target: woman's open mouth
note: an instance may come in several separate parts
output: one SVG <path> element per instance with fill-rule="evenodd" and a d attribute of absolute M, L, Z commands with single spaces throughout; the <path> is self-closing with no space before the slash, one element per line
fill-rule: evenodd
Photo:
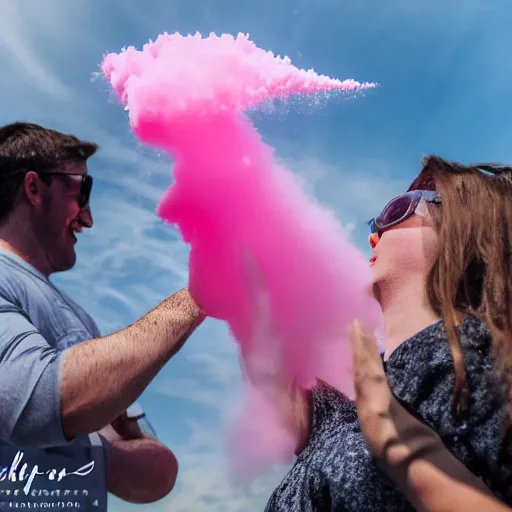
<path fill-rule="evenodd" d="M 376 260 L 376 256 L 372 256 L 369 261 L 369 264 L 372 265 L 374 264 Z"/>

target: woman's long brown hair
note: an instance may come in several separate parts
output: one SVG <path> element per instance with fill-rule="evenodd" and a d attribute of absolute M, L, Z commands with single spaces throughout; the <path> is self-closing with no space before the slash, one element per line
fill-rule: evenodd
<path fill-rule="evenodd" d="M 476 316 L 487 324 L 491 331 L 496 369 L 507 385 L 509 404 L 512 404 L 512 168 L 491 164 L 483 164 L 467 166 L 444 160 L 436 156 L 429 156 L 423 160 L 423 168 L 418 178 L 411 188 L 433 188 L 433 183 L 441 198 L 441 205 L 428 204 L 439 239 L 439 252 L 428 277 L 427 286 L 428 299 L 432 308 L 443 320 L 454 362 L 455 372 L 455 382 L 452 405 L 453 412 L 457 416 L 466 409 L 468 396 L 463 358 L 457 330 L 466 315 Z M 430 181 L 430 186 L 423 186 Z"/>

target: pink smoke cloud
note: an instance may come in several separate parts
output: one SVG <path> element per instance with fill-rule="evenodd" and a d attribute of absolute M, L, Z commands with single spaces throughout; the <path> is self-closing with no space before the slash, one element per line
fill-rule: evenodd
<path fill-rule="evenodd" d="M 380 324 L 380 308 L 367 292 L 371 279 L 367 260 L 348 240 L 335 216 L 306 195 L 292 173 L 276 163 L 273 148 L 264 143 L 244 111 L 269 100 L 283 99 L 292 95 L 310 95 L 325 91 L 360 91 L 375 87 L 374 83 L 360 83 L 351 79 L 342 81 L 294 67 L 288 58 L 280 58 L 259 48 L 244 35 L 234 38 L 230 35 L 202 37 L 164 34 L 138 51 L 133 48 L 105 56 L 102 71 L 129 112 L 131 126 L 140 141 L 164 149 L 175 157 L 174 184 L 163 194 L 157 212 L 161 218 L 179 228 L 184 241 L 190 244 L 190 290 L 207 315 L 227 322 L 240 347 L 244 362 L 253 374 L 275 373 L 284 382 L 294 381 L 304 388 L 312 387 L 320 377 L 350 395 L 352 386 L 347 328 L 356 317 L 372 329 Z M 231 432 L 230 454 L 239 474 L 253 476 L 272 463 L 291 461 L 295 440 L 283 427 L 279 415 L 257 385 L 248 388 L 239 418 Z"/>

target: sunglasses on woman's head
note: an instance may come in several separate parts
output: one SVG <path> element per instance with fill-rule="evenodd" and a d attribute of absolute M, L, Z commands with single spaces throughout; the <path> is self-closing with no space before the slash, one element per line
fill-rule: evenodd
<path fill-rule="evenodd" d="M 369 221 L 370 231 L 371 234 L 376 233 L 380 236 L 385 231 L 403 222 L 412 216 L 416 211 L 419 204 L 422 199 L 428 203 L 441 203 L 439 194 L 435 191 L 419 190 L 414 190 L 402 194 L 392 199 L 384 208 L 379 216 Z"/>

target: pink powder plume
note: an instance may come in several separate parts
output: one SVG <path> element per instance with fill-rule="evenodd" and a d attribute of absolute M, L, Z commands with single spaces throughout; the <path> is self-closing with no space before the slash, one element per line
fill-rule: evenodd
<path fill-rule="evenodd" d="M 374 330 L 380 323 L 380 312 L 377 304 L 368 294 L 370 279 L 368 264 L 363 256 L 347 239 L 335 216 L 307 196 L 292 173 L 276 163 L 273 149 L 264 143 L 244 111 L 270 99 L 335 90 L 350 91 L 369 89 L 376 84 L 337 80 L 294 67 L 288 58 L 281 58 L 258 48 L 244 34 L 234 38 L 229 35 L 202 37 L 164 34 L 138 51 L 133 48 L 105 57 L 102 70 L 128 111 L 132 128 L 140 141 L 166 150 L 175 157 L 174 183 L 163 196 L 158 207 L 158 215 L 167 222 L 177 225 L 185 242 L 190 244 L 190 290 L 207 315 L 227 322 L 240 347 L 243 361 L 255 387 L 249 384 L 239 418 L 231 430 L 229 452 L 239 475 L 252 477 L 272 463 L 291 461 L 295 441 L 281 425 L 280 417 L 265 398 L 260 376 L 271 372 L 284 382 L 295 380 L 300 386 L 311 387 L 319 377 L 351 395 L 350 351 L 346 330 L 355 317 Z"/>

